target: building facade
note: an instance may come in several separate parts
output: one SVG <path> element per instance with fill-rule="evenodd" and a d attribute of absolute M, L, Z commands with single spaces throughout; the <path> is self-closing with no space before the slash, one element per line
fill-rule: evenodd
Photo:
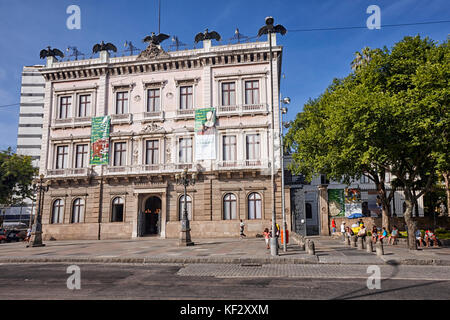
<path fill-rule="evenodd" d="M 16 153 L 20 155 L 32 156 L 32 163 L 34 167 L 39 168 L 39 163 L 41 150 L 44 104 L 44 96 L 45 80 L 39 70 L 44 66 L 40 65 L 33 66 L 24 66 L 22 73 L 22 78 L 21 89 L 19 118 Z M 35 204 L 29 199 L 25 199 L 22 204 L 18 204 L 4 209 L 3 216 L 5 224 L 16 224 L 20 222 L 29 224 L 35 211 Z"/>
<path fill-rule="evenodd" d="M 45 95 L 40 170 L 50 188 L 43 197 L 43 214 L 42 218 L 44 239 L 123 239 L 154 235 L 164 238 L 177 238 L 180 234 L 180 222 L 184 204 L 184 187 L 176 184 L 175 175 L 187 169 L 189 174 L 198 173 L 197 183 L 188 187 L 186 199 L 192 238 L 239 236 L 239 223 L 241 218 L 246 224 L 245 233 L 249 236 L 260 235 L 265 227 L 270 228 L 272 215 L 272 165 L 275 173 L 275 198 L 277 218 L 281 222 L 281 195 L 280 156 L 271 157 L 272 153 L 279 156 L 279 86 L 282 55 L 282 47 L 277 45 L 273 34 L 273 91 L 271 91 L 269 41 L 220 46 L 211 46 L 211 40 L 205 40 L 202 49 L 166 52 L 158 46 L 148 48 L 137 56 L 111 58 L 106 51 L 102 51 L 99 58 L 85 60 L 57 62 L 49 56 L 46 66 L 40 70 L 45 79 Z M 110 122 L 108 139 L 103 146 L 108 146 L 108 164 L 91 165 L 92 154 L 99 154 L 98 145 L 91 143 L 93 119 L 103 118 Z M 196 129 L 196 119 L 200 109 L 213 108 L 213 133 L 206 148 L 210 157 L 204 157 L 205 147 Z M 271 102 L 273 94 L 275 131 L 271 130 L 272 121 Z"/>

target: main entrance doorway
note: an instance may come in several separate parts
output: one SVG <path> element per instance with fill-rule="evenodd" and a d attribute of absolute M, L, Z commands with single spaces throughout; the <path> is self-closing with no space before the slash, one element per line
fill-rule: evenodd
<path fill-rule="evenodd" d="M 139 236 L 154 235 L 159 234 L 160 230 L 160 224 L 161 204 L 161 200 L 158 196 L 153 196 L 148 198 L 145 202 L 144 209 L 140 214 L 140 229 Z"/>

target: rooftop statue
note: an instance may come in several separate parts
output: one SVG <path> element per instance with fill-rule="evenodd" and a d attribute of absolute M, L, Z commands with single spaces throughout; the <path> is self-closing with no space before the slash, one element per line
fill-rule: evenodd
<path fill-rule="evenodd" d="M 215 31 L 213 31 L 209 32 L 207 28 L 204 33 L 198 33 L 195 37 L 195 43 L 197 43 L 200 41 L 211 39 L 214 39 L 218 41 L 221 41 L 221 37 L 220 34 Z"/>
<path fill-rule="evenodd" d="M 94 54 L 99 52 L 102 51 L 110 51 L 117 52 L 117 50 L 116 46 L 111 43 L 107 43 L 105 44 L 103 40 L 100 44 L 98 44 L 94 45 L 93 50 L 93 52 Z"/>
<path fill-rule="evenodd" d="M 171 36 L 164 34 L 161 33 L 157 35 L 156 35 L 153 31 L 150 36 L 146 36 L 143 40 L 143 42 L 148 43 L 149 43 L 148 47 L 143 51 L 140 53 L 137 59 L 140 60 L 147 60 L 151 59 L 169 57 L 169 55 L 161 48 L 160 43 L 169 38 Z"/>
<path fill-rule="evenodd" d="M 47 48 L 40 51 L 40 58 L 43 59 L 47 57 L 54 57 L 56 60 L 56 56 L 63 58 L 64 56 L 63 52 L 58 49 L 54 48 L 53 50 L 49 45 Z"/>

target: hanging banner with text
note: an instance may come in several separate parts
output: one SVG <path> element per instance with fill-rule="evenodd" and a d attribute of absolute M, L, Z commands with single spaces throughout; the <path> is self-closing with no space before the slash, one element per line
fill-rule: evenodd
<path fill-rule="evenodd" d="M 216 121 L 215 108 L 204 108 L 195 110 L 195 124 L 194 128 L 195 132 L 195 156 L 196 160 L 216 160 L 216 130 L 215 125 Z"/>
<path fill-rule="evenodd" d="M 98 117 L 92 118 L 91 135 L 90 163 L 92 165 L 100 165 L 109 163 L 109 151 L 110 129 L 110 116 L 106 116 L 104 117 Z"/>

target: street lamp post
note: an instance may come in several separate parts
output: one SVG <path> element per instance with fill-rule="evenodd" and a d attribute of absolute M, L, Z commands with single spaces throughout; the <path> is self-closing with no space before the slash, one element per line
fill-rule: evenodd
<path fill-rule="evenodd" d="M 44 176 L 45 175 L 41 174 L 38 181 L 34 188 L 38 191 L 39 197 L 37 214 L 32 228 L 30 243 L 27 247 L 41 247 L 46 245 L 42 243 L 42 209 L 41 211 L 42 204 L 42 200 L 44 193 L 48 191 L 49 187 L 48 185 L 44 184 Z"/>
<path fill-rule="evenodd" d="M 283 114 L 287 114 L 288 110 L 286 107 L 282 107 L 281 109 L 280 107 L 280 121 L 281 125 L 280 140 L 281 148 L 280 146 L 281 160 L 281 177 L 282 181 L 281 185 L 282 189 L 282 210 L 283 228 L 282 230 L 284 238 L 283 245 L 283 251 L 286 252 L 287 250 L 287 225 L 285 209 L 285 196 L 284 183 L 285 185 L 284 178 L 284 157 L 283 134 Z M 290 98 L 287 97 L 279 101 L 283 104 L 290 104 Z"/>
<path fill-rule="evenodd" d="M 260 28 L 258 33 L 258 37 L 264 34 L 267 34 L 269 39 L 269 50 L 270 68 L 271 108 L 271 129 L 272 133 L 271 154 L 271 174 L 272 196 L 272 236 L 270 240 L 271 256 L 278 256 L 278 242 L 277 237 L 274 236 L 277 230 L 276 223 L 276 206 L 275 201 L 276 197 L 275 174 L 275 161 L 274 142 L 275 138 L 274 101 L 273 68 L 272 36 L 275 33 L 286 34 L 286 29 L 282 25 L 278 25 L 274 26 L 274 21 L 273 17 L 267 17 L 265 20 L 266 25 Z"/>
<path fill-rule="evenodd" d="M 190 228 L 190 223 L 188 218 L 187 201 L 187 186 L 196 184 L 197 173 L 193 173 L 191 178 L 188 177 L 188 171 L 186 167 L 181 174 L 176 173 L 175 177 L 176 183 L 184 186 L 184 205 L 182 217 L 181 222 L 181 227 L 179 243 L 180 246 L 193 246 L 194 242 L 191 241 Z"/>

